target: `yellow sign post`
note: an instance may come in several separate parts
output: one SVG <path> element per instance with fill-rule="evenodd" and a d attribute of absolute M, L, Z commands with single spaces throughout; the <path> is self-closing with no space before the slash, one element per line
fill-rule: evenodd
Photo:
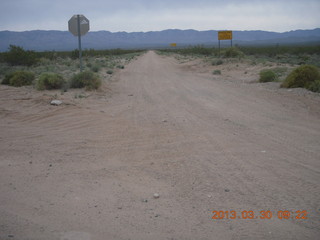
<path fill-rule="evenodd" d="M 231 48 L 232 46 L 232 42 L 233 36 L 232 31 L 220 31 L 218 32 L 219 48 L 219 58 L 220 56 L 220 40 L 231 40 Z"/>
<path fill-rule="evenodd" d="M 173 47 L 177 47 L 177 43 L 171 43 L 170 46 Z"/>

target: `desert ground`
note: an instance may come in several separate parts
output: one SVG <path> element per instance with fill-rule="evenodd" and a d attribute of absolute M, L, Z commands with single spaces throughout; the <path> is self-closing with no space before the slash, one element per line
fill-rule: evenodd
<path fill-rule="evenodd" d="M 62 94 L 58 91 L 38 91 L 28 87 L 18 88 L 0 85 L 0 240 L 104 240 L 113 239 L 124 240 L 163 239 L 172 240 L 191 239 L 320 239 L 320 95 L 301 89 L 280 89 L 278 83 L 257 83 L 258 73 L 257 66 L 228 64 L 214 67 L 196 60 L 183 62 L 171 56 L 158 55 L 153 51 L 149 51 L 114 74 L 99 91 L 75 92 L 81 90 L 73 90 Z M 289 219 L 280 219 L 278 211 L 290 211 Z M 56 98 L 64 103 L 59 106 L 50 106 L 50 101 Z M 230 216 L 217 219 L 215 211 L 222 211 Z M 222 75 L 213 75 L 211 70 L 220 68 Z M 263 214 L 268 211 L 273 214 L 263 220 Z"/>

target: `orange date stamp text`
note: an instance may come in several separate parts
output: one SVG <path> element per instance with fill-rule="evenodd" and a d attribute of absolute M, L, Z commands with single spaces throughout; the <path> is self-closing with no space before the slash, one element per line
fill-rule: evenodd
<path fill-rule="evenodd" d="M 286 210 L 272 211 L 268 210 L 256 211 L 249 210 L 239 211 L 229 210 L 231 211 L 224 211 L 214 210 L 216 211 L 212 211 L 212 219 L 216 220 L 223 219 L 270 219 L 275 218 L 283 220 L 290 219 L 303 220 L 308 219 L 307 214 L 308 216 L 308 212 L 305 210 L 298 210 L 292 211 Z"/>

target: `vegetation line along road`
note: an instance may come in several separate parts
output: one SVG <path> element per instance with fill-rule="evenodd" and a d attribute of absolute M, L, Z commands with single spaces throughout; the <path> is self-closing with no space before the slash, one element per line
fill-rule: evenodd
<path fill-rule="evenodd" d="M 124 64 L 129 61 L 142 52 L 141 50 L 96 50 L 92 49 L 83 51 L 86 73 L 73 76 L 79 66 L 76 60 L 78 55 L 78 51 L 68 52 L 43 52 L 25 51 L 22 47 L 11 45 L 9 51 L 4 53 L 0 53 L 0 76 L 2 79 L 2 84 L 6 84 L 14 86 L 33 85 L 39 90 L 49 89 L 62 89 L 65 91 L 69 88 L 77 88 L 86 87 L 88 90 L 97 89 L 101 86 L 101 80 L 98 74 L 102 68 L 107 74 L 111 75 L 115 67 L 120 69 L 124 69 Z M 316 66 L 302 67 L 290 75 L 290 79 L 286 79 L 286 83 L 282 84 L 283 87 L 303 87 L 315 92 L 320 92 L 320 82 L 319 71 L 316 67 L 319 67 L 319 61 L 320 50 L 319 46 L 276 46 L 274 47 L 236 47 L 224 49 L 222 52 L 223 57 L 227 59 L 251 59 L 253 64 L 260 62 L 275 62 L 279 64 L 304 65 L 314 65 Z M 218 55 L 218 49 L 214 48 L 207 48 L 200 46 L 177 49 L 167 49 L 159 51 L 162 53 L 173 53 L 182 55 L 197 56 L 204 56 L 212 59 L 212 65 L 219 65 L 223 63 L 223 60 L 214 60 Z M 270 70 L 260 72 L 260 82 L 266 82 L 279 80 L 279 75 L 284 73 L 278 69 L 274 71 Z M 220 76 L 221 70 L 217 70 L 213 73 Z"/>

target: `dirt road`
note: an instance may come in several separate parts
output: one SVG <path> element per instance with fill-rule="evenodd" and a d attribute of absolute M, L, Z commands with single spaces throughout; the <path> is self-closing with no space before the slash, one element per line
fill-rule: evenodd
<path fill-rule="evenodd" d="M 93 240 L 116 239 L 310 239 L 317 239 L 320 235 L 320 97 L 298 96 L 286 90 L 273 91 L 258 84 L 239 83 L 230 81 L 223 81 L 223 75 L 217 80 L 210 74 L 191 71 L 174 59 L 148 52 L 119 72 L 108 86 L 113 92 L 92 93 L 87 99 L 77 99 L 58 107 L 49 106 L 47 95 L 33 90 L 1 86 L 0 99 L 0 153 L 0 239 Z M 292 212 L 289 219 L 279 219 L 277 212 L 286 210 Z M 212 211 L 225 211 L 225 219 L 212 219 L 215 215 Z M 260 219 L 264 216 L 264 210 L 270 219 Z M 59 97 L 68 102 L 67 95 Z M 154 198 L 154 193 L 158 193 L 160 197 Z M 303 220 L 305 209 L 308 213 Z"/>

